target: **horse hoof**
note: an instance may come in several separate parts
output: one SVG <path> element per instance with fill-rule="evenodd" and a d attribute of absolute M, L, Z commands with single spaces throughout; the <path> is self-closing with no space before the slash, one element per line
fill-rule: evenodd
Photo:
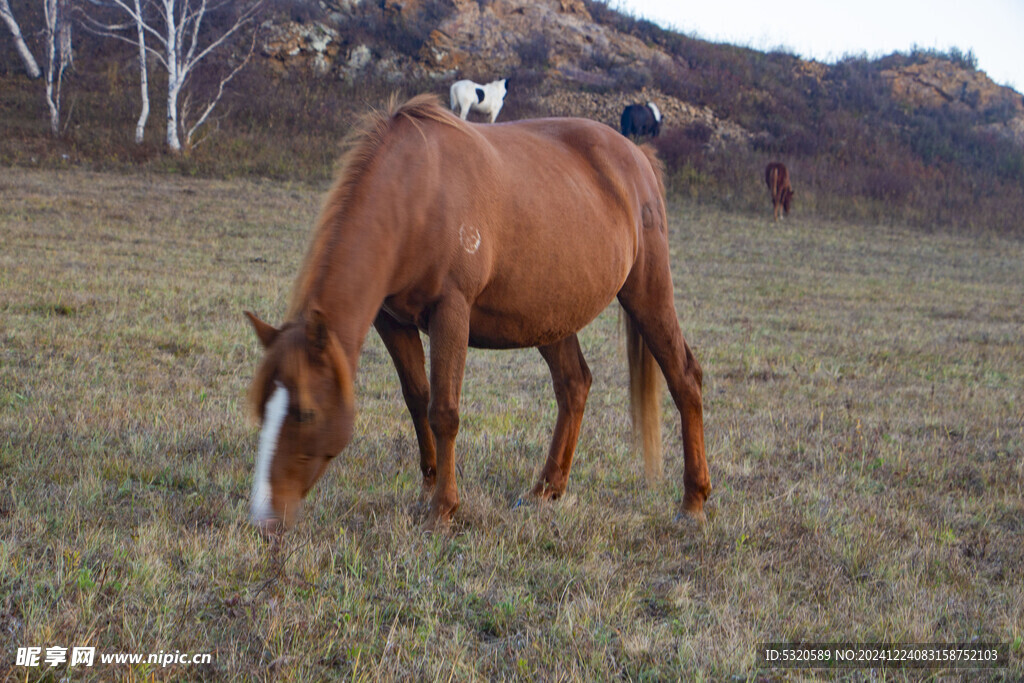
<path fill-rule="evenodd" d="M 565 488 L 564 486 L 560 488 L 553 485 L 547 481 L 542 481 L 537 483 L 531 492 L 530 496 L 533 500 L 549 502 L 558 500 L 564 494 Z"/>
<path fill-rule="evenodd" d="M 454 514 L 458 507 L 458 502 L 456 504 L 443 512 L 439 512 L 437 507 L 431 506 L 423 525 L 424 530 L 428 532 L 446 532 L 450 530 Z"/>
<path fill-rule="evenodd" d="M 686 512 L 680 512 L 676 515 L 674 520 L 676 524 L 680 525 L 684 531 L 705 531 L 707 528 L 707 518 L 704 511 L 694 513 Z"/>
<path fill-rule="evenodd" d="M 697 528 L 704 529 L 707 522 L 707 516 L 705 510 L 704 499 L 684 499 L 681 511 L 676 516 L 676 521 L 687 526 L 696 526 Z"/>
<path fill-rule="evenodd" d="M 452 526 L 452 521 L 450 517 L 434 517 L 428 516 L 423 525 L 423 531 L 428 534 L 450 534 Z"/>

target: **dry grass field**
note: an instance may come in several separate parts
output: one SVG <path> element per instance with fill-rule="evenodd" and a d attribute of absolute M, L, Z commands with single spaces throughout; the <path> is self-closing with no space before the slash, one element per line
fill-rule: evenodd
<path fill-rule="evenodd" d="M 556 410 L 545 365 L 536 351 L 469 352 L 459 453 L 462 504 L 450 534 L 422 533 L 416 442 L 387 353 L 371 332 L 359 366 L 357 436 L 309 497 L 304 520 L 275 546 L 261 539 L 245 521 L 258 430 L 246 413 L 245 390 L 261 352 L 240 311 L 248 307 L 279 323 L 324 189 L 276 182 L 202 180 L 0 168 L 0 678 L 19 680 L 441 680 L 1022 680 L 1024 673 L 1024 240 L 977 233 L 967 236 L 874 225 L 824 224 L 799 215 L 776 226 L 769 219 L 671 203 L 676 302 L 684 331 L 704 369 L 708 457 L 714 489 L 703 528 L 677 518 L 682 467 L 678 420 L 665 397 L 666 484 L 648 489 L 630 441 L 625 362 L 614 305 L 580 336 L 595 378 L 568 494 L 558 503 L 517 505 L 541 467 Z M 913 643 L 1010 642 L 1010 666 L 971 673 L 905 669 L 824 671 L 767 669 L 757 659 L 758 642 L 797 640 Z M 111 664 L 16 667 L 16 649 L 95 646 L 98 653 L 212 653 L 209 664 Z"/>

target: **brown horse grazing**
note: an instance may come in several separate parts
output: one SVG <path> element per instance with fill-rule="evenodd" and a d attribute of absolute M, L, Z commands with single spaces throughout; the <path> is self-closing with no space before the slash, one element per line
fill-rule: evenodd
<path fill-rule="evenodd" d="M 553 440 L 533 495 L 553 500 L 565 492 L 591 378 L 576 335 L 617 296 L 625 312 L 635 424 L 642 430 L 647 477 L 657 479 L 662 467 L 655 361 L 660 365 L 682 419 L 685 464 L 683 509 L 698 516 L 711 489 L 704 451 L 700 368 L 680 330 L 674 306 L 667 237 L 667 218 L 659 167 L 653 156 L 603 124 L 581 119 L 545 119 L 493 125 L 465 123 L 441 107 L 434 97 L 421 95 L 385 113 L 372 113 L 356 133 L 326 202 L 293 294 L 286 322 L 278 329 L 247 313 L 266 352 L 249 391 L 252 407 L 262 423 L 251 503 L 251 518 L 266 531 L 294 523 L 303 498 L 351 437 L 354 418 L 353 378 L 366 333 L 374 325 L 394 361 L 418 440 L 424 493 L 431 495 L 426 526 L 446 524 L 459 504 L 454 452 L 467 347 L 505 348 L 538 347 L 551 372 L 558 408 Z M 431 337 L 429 382 L 420 330 Z"/>
<path fill-rule="evenodd" d="M 784 210 L 784 215 L 788 216 L 794 192 L 790 184 L 789 172 L 785 165 L 780 162 L 770 162 L 765 168 L 765 180 L 770 192 L 773 206 L 774 220 L 778 222 L 780 209 Z"/>

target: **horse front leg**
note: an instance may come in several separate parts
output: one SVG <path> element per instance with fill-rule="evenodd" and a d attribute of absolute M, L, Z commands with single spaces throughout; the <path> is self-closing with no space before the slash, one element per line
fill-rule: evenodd
<path fill-rule="evenodd" d="M 437 462 L 435 443 L 428 420 L 430 389 L 426 373 L 423 347 L 418 328 L 411 325 L 404 325 L 382 310 L 375 320 L 374 325 L 390 355 L 398 373 L 404 398 L 414 426 L 420 454 L 420 467 L 423 478 L 422 489 L 424 497 L 432 494 L 436 479 Z"/>
<path fill-rule="evenodd" d="M 455 465 L 455 442 L 459 426 L 459 404 L 469 337 L 469 305 L 457 294 L 443 299 L 431 313 L 428 328 L 431 341 L 430 362 L 430 400 L 428 410 L 428 418 L 437 449 L 437 478 L 426 521 L 426 528 L 431 529 L 447 526 L 459 504 Z"/>
<path fill-rule="evenodd" d="M 583 415 L 592 377 L 575 334 L 557 343 L 538 348 L 547 363 L 551 374 L 558 408 L 558 414 L 547 460 L 539 478 L 531 494 L 540 499 L 557 499 L 565 492 L 582 422 Z"/>

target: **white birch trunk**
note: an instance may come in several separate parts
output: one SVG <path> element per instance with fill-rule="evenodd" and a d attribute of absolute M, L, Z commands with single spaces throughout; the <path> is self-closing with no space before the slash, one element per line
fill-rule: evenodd
<path fill-rule="evenodd" d="M 28 76 L 32 79 L 39 78 L 42 74 L 37 62 L 25 42 L 18 24 L 10 8 L 8 0 L 0 0 L 0 14 L 6 23 L 14 41 L 16 49 L 22 61 Z"/>
<path fill-rule="evenodd" d="M 167 32 L 166 41 L 166 65 L 168 73 L 167 114 L 166 143 L 171 150 L 176 153 L 182 151 L 178 133 L 178 99 L 185 74 L 182 71 L 180 62 L 181 36 L 183 27 L 179 27 L 176 22 L 175 11 L 176 0 L 163 0 L 165 15 L 165 23 Z M 187 13 L 187 5 L 182 12 L 183 18 Z"/>
<path fill-rule="evenodd" d="M 178 133 L 178 98 L 180 91 L 180 83 L 173 84 L 169 83 L 168 87 L 167 104 L 167 119 L 166 142 L 169 148 L 176 153 L 181 151 L 181 145 Z"/>
<path fill-rule="evenodd" d="M 145 129 L 148 119 L 150 108 L 148 92 L 148 74 L 146 48 L 145 33 L 140 0 L 133 0 L 136 14 L 136 25 L 139 50 L 141 108 L 140 115 L 136 125 L 135 142 L 140 145 L 144 140 Z"/>
<path fill-rule="evenodd" d="M 50 113 L 50 125 L 51 133 L 55 136 L 59 135 L 60 123 L 60 96 L 63 72 L 66 65 L 70 60 L 70 48 L 65 47 L 65 43 L 70 43 L 69 32 L 63 30 L 62 6 L 59 0 L 43 0 L 47 48 L 46 93 L 46 100 Z"/>

